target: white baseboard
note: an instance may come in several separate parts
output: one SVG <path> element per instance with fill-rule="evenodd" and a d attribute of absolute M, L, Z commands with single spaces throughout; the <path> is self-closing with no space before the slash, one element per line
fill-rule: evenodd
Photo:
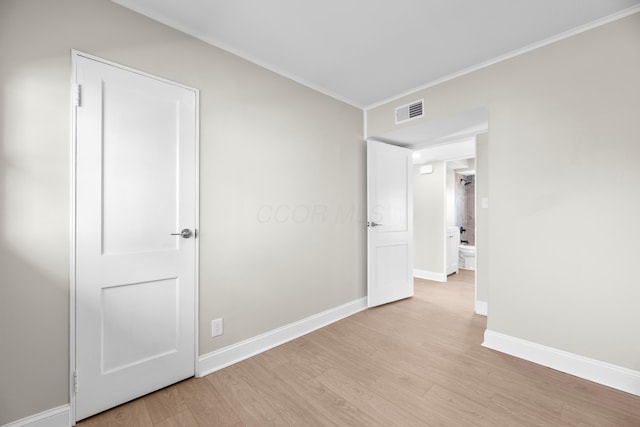
<path fill-rule="evenodd" d="M 422 279 L 442 282 L 446 282 L 447 278 L 446 274 L 442 273 L 438 273 L 427 271 L 414 269 L 413 274 L 414 277 Z"/>
<path fill-rule="evenodd" d="M 640 396 L 640 372 L 611 364 L 531 342 L 489 330 L 485 330 L 483 346 L 495 350 L 517 357 L 563 372 L 635 395 Z"/>
<path fill-rule="evenodd" d="M 71 426 L 70 406 L 69 404 L 55 408 L 6 424 L 3 427 L 67 427 Z"/>
<path fill-rule="evenodd" d="M 196 370 L 196 376 L 200 377 L 204 376 L 275 347 L 361 311 L 367 308 L 367 298 L 364 297 L 281 327 L 215 351 L 199 357 L 198 364 Z"/>
<path fill-rule="evenodd" d="M 475 313 L 480 315 L 487 316 L 488 316 L 488 303 L 484 301 L 475 300 Z"/>

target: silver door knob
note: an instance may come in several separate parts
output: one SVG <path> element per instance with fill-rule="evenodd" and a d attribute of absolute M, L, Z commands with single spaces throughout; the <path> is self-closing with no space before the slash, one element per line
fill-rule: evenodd
<path fill-rule="evenodd" d="M 370 227 L 376 227 L 381 226 L 384 224 L 380 224 L 375 222 L 367 222 L 367 226 Z"/>
<path fill-rule="evenodd" d="M 181 237 L 186 239 L 190 238 L 193 234 L 193 232 L 189 229 L 184 229 L 180 231 L 182 232 L 176 233 L 171 233 L 172 236 L 181 236 Z"/>

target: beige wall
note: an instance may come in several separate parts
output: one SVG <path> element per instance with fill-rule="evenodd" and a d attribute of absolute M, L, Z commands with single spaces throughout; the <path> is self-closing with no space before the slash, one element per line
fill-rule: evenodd
<path fill-rule="evenodd" d="M 427 106 L 425 120 L 437 119 L 475 107 L 488 107 L 490 116 L 488 141 L 488 181 L 491 195 L 488 221 L 490 233 L 488 254 L 479 252 L 480 267 L 487 265 L 490 278 L 488 328 L 497 332 L 635 370 L 640 370 L 640 340 L 636 339 L 640 326 L 638 303 L 640 299 L 636 265 L 640 255 L 640 229 L 630 226 L 640 215 L 640 199 L 638 195 L 640 146 L 639 142 L 640 88 L 638 77 L 640 66 L 640 13 L 625 18 L 436 86 L 368 111 L 368 136 L 394 129 L 393 108 L 423 95 Z"/>
<path fill-rule="evenodd" d="M 489 303 L 490 273 L 489 275 L 490 266 L 489 261 L 491 258 L 489 254 L 490 246 L 489 239 L 491 235 L 489 228 L 489 208 L 482 208 L 482 199 L 485 198 L 489 199 L 489 184 L 488 179 L 489 171 L 488 140 L 488 133 L 477 135 L 476 142 L 476 157 L 474 166 L 476 171 L 475 181 L 476 197 L 476 215 L 475 219 L 476 223 L 476 290 L 476 300 L 482 302 Z"/>
<path fill-rule="evenodd" d="M 446 206 L 445 210 L 446 218 L 446 226 L 451 227 L 456 226 L 455 217 L 455 176 L 456 172 L 450 168 L 446 168 Z"/>
<path fill-rule="evenodd" d="M 366 295 L 366 249 L 363 213 L 365 190 L 365 151 L 362 139 L 362 112 L 358 110 L 104 0 L 68 0 L 64 1 L 4 0 L 0 3 L 0 234 L 0 425 L 68 402 L 68 330 L 70 183 L 70 50 L 74 48 L 201 89 L 201 193 L 200 350 L 203 354 Z M 209 338 L 209 320 L 220 317 L 225 318 L 225 336 Z"/>
<path fill-rule="evenodd" d="M 445 274 L 446 208 L 446 163 L 442 161 L 433 162 L 433 174 L 419 174 L 420 165 L 414 166 L 414 269 L 434 273 Z"/>

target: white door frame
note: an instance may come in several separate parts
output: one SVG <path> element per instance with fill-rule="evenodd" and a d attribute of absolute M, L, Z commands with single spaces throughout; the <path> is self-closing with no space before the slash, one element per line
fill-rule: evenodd
<path fill-rule="evenodd" d="M 72 63 L 71 72 L 71 106 L 71 156 L 70 163 L 71 167 L 70 176 L 70 239 L 69 300 L 69 323 L 70 327 L 69 334 L 69 392 L 70 412 L 72 424 L 76 423 L 75 379 L 74 374 L 76 367 L 76 285 L 76 210 L 77 196 L 76 192 L 77 148 L 76 107 L 81 100 L 76 88 L 77 77 L 76 72 L 78 57 L 84 57 L 147 77 L 187 89 L 195 92 L 196 100 L 196 130 L 195 135 L 196 141 L 195 154 L 196 158 L 195 167 L 195 193 L 196 197 L 195 204 L 195 231 L 199 231 L 199 101 L 199 90 L 182 84 L 147 73 L 74 49 L 71 49 L 71 56 Z M 195 288 L 194 315 L 194 341 L 195 349 L 194 372 L 198 372 L 199 336 L 199 239 L 195 238 L 195 267 L 194 284 Z"/>

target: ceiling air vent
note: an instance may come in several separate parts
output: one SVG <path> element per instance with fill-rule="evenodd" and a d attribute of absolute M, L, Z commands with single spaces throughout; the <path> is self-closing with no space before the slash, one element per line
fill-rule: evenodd
<path fill-rule="evenodd" d="M 423 107 L 424 103 L 424 99 L 395 108 L 395 123 L 398 124 L 417 118 L 424 116 L 424 111 Z"/>

